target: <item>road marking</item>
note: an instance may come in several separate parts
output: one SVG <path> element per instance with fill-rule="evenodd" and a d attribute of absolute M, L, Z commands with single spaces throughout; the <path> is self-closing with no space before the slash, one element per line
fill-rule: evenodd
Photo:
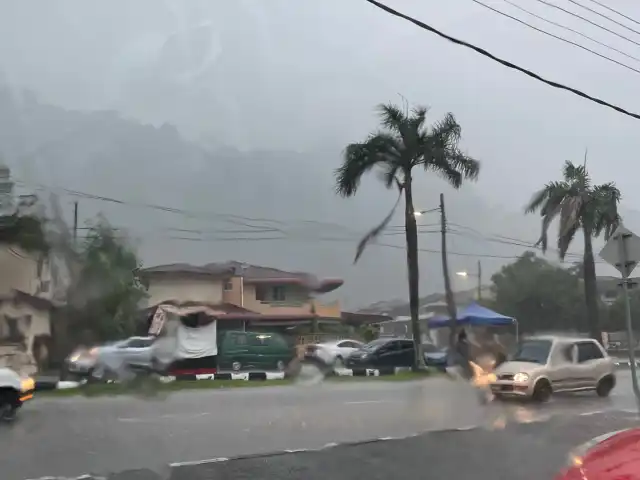
<path fill-rule="evenodd" d="M 210 463 L 215 463 L 228 461 L 231 460 L 227 457 L 219 457 L 217 458 L 196 461 L 176 462 L 168 464 L 171 468 L 180 467 L 191 466 L 195 466 L 202 465 Z"/>
<path fill-rule="evenodd" d="M 168 419 L 173 419 L 184 420 L 200 418 L 206 416 L 211 415 L 211 412 L 201 412 L 203 413 L 190 414 L 178 413 L 166 414 L 154 417 L 119 417 L 117 420 L 121 422 L 130 423 L 151 423 L 155 422 L 159 420 Z"/>
<path fill-rule="evenodd" d="M 371 404 L 390 403 L 390 401 L 386 400 L 369 400 L 367 401 L 358 401 L 344 402 L 345 405 L 352 405 Z"/>

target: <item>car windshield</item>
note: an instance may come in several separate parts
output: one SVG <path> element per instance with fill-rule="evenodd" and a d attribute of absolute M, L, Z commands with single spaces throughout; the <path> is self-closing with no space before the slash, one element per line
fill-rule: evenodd
<path fill-rule="evenodd" d="M 385 339 L 377 339 L 361 347 L 363 350 L 370 351 L 374 350 L 385 344 L 389 342 L 389 340 Z"/>
<path fill-rule="evenodd" d="M 435 345 L 430 343 L 426 343 L 421 345 L 424 353 L 437 353 L 444 352 L 444 350 L 440 349 Z"/>
<path fill-rule="evenodd" d="M 546 364 L 551 348 L 552 342 L 548 340 L 529 340 L 521 343 L 512 359 L 514 361 L 528 362 L 542 364 Z"/>

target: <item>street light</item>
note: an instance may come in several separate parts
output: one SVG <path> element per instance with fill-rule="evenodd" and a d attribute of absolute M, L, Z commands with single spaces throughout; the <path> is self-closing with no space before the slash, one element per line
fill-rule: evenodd
<path fill-rule="evenodd" d="M 434 209 L 422 210 L 418 210 L 414 211 L 414 215 L 415 217 L 419 217 L 427 213 L 435 212 L 440 210 L 440 208 L 432 208 Z"/>
<path fill-rule="evenodd" d="M 482 283 L 482 274 L 481 263 L 478 259 L 477 266 L 477 273 L 471 273 L 467 271 L 460 271 L 456 272 L 456 275 L 466 278 L 469 277 L 477 278 L 478 282 L 477 283 L 477 294 L 478 300 L 481 300 L 482 290 L 481 281 Z"/>

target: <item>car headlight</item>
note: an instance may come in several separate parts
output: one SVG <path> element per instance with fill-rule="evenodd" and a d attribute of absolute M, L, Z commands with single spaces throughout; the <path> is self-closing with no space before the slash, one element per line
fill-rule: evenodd
<path fill-rule="evenodd" d="M 514 382 L 519 383 L 524 383 L 528 381 L 529 379 L 529 375 L 525 373 L 518 373 L 514 375 Z"/>
<path fill-rule="evenodd" d="M 619 431 L 610 432 L 594 438 L 583 444 L 577 447 L 569 453 L 567 464 L 568 467 L 577 467 L 579 468 L 583 465 L 584 459 L 588 452 L 599 444 L 616 435 L 629 429 L 617 430 Z"/>

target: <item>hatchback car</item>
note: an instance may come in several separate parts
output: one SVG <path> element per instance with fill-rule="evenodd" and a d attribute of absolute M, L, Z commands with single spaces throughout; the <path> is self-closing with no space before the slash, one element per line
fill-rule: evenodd
<path fill-rule="evenodd" d="M 613 361 L 599 343 L 592 339 L 584 338 L 568 338 L 556 336 L 541 336 L 527 339 L 520 343 L 515 354 L 507 361 L 498 366 L 495 371 L 495 379 L 491 384 L 492 393 L 498 398 L 508 397 L 529 398 L 542 402 L 548 400 L 555 392 L 575 392 L 592 390 L 602 397 L 607 396 L 616 385 L 615 366 Z"/>

